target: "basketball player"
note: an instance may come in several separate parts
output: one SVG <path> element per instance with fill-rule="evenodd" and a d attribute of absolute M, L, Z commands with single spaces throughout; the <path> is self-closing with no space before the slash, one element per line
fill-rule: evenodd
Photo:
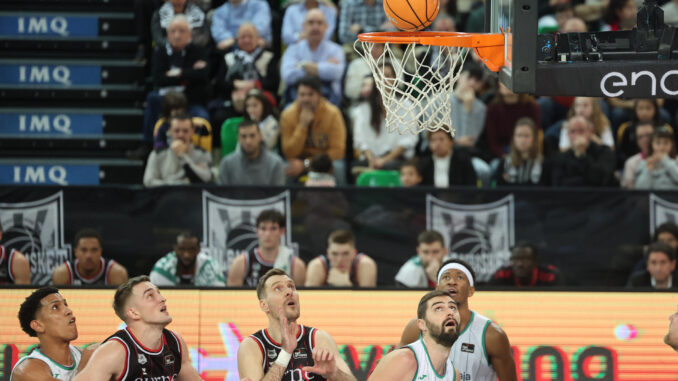
<path fill-rule="evenodd" d="M 128 278 L 127 270 L 121 265 L 111 259 L 107 259 L 102 256 L 101 236 L 96 230 L 87 228 L 79 231 L 75 237 L 74 260 L 68 261 L 59 266 L 53 271 L 52 280 L 55 285 L 118 285 L 124 283 Z"/>
<path fill-rule="evenodd" d="M 670 323 L 669 330 L 666 334 L 664 338 L 664 343 L 668 345 L 673 349 L 678 352 L 678 312 L 677 312 L 669 316 Z"/>
<path fill-rule="evenodd" d="M 341 356 L 334 340 L 327 332 L 296 323 L 300 313 L 299 296 L 293 280 L 281 269 L 272 269 L 262 276 L 257 287 L 260 308 L 268 317 L 268 328 L 263 329 L 244 339 L 238 350 L 237 359 L 240 379 L 275 381 L 297 381 L 308 380 L 321 381 L 330 379 L 334 381 L 356 380 Z"/>
<path fill-rule="evenodd" d="M 450 381 L 459 379 L 459 373 L 454 367 L 450 358 L 450 350 L 458 336 L 460 316 L 457 308 L 457 304 L 447 292 L 439 290 L 427 292 L 420 300 L 417 311 L 417 326 L 421 333 L 420 339 L 404 348 L 395 350 L 384 357 L 377 365 L 369 379 L 375 381 L 408 380 L 441 380 Z"/>
<path fill-rule="evenodd" d="M 227 286 L 245 286 L 256 287 L 259 282 L 259 278 L 269 270 L 273 268 L 279 268 L 290 274 L 297 284 L 303 284 L 306 276 L 306 267 L 304 262 L 294 254 L 293 250 L 281 244 L 281 239 L 285 233 L 285 216 L 277 210 L 271 209 L 262 211 L 256 219 L 258 245 L 235 258 L 230 266 L 227 281 Z"/>
<path fill-rule="evenodd" d="M 180 335 L 164 328 L 172 321 L 166 306 L 166 299 L 155 285 L 151 283 L 148 276 L 143 275 L 131 279 L 119 286 L 115 294 L 113 305 L 116 314 L 126 323 L 127 327 L 110 336 L 96 351 L 83 371 L 76 376 L 75 381 L 104 381 L 115 380 L 120 381 L 147 380 L 202 380 L 192 365 L 188 348 Z"/>
<path fill-rule="evenodd" d="M 336 287 L 349 287 L 353 286 L 364 287 L 376 287 L 377 277 L 377 266 L 375 261 L 367 255 L 357 252 L 355 245 L 355 239 L 352 233 L 346 230 L 336 230 L 329 235 L 328 242 L 327 255 L 319 256 L 309 262 L 305 286 L 314 287 L 330 285 Z"/>
<path fill-rule="evenodd" d="M 475 274 L 471 266 L 462 260 L 450 259 L 442 263 L 438 273 L 438 282 L 437 289 L 449 292 L 457 303 L 460 316 L 459 337 L 453 346 L 450 355 L 453 365 L 459 370 L 462 380 L 485 381 L 517 381 L 517 375 L 508 337 L 499 326 L 494 323 L 488 318 L 470 310 L 467 299 L 474 294 Z M 417 320 L 413 319 L 406 327 L 402 335 L 398 348 L 417 340 L 419 333 Z"/>
<path fill-rule="evenodd" d="M 96 349 L 96 345 L 91 345 L 82 351 L 69 343 L 78 337 L 76 319 L 66 301 L 59 293 L 58 289 L 51 287 L 43 287 L 30 294 L 20 306 L 18 316 L 22 330 L 32 337 L 37 337 L 40 343 L 30 354 L 20 359 L 14 367 L 10 376 L 10 381 L 59 380 L 67 381 L 72 380 L 76 372 L 82 368 L 91 354 Z"/>
<path fill-rule="evenodd" d="M 4 246 L 0 245 L 0 285 L 5 284 L 13 284 L 26 285 L 30 284 L 30 267 L 28 259 L 19 251 L 12 249 L 8 249 Z M 2 241 L 2 227 L 0 224 L 0 241 Z"/>

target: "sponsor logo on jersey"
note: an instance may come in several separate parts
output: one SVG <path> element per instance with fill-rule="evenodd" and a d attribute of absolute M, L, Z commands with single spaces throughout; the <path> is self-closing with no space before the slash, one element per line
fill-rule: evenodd
<path fill-rule="evenodd" d="M 175 360 L 174 355 L 170 354 L 164 357 L 164 363 L 165 365 L 169 365 L 174 364 Z"/>
<path fill-rule="evenodd" d="M 308 358 L 308 354 L 307 354 L 305 349 L 301 348 L 294 350 L 293 357 L 295 359 L 306 359 Z"/>
<path fill-rule="evenodd" d="M 475 345 L 470 343 L 462 343 L 461 347 L 461 351 L 463 352 L 470 353 L 474 353 L 474 349 Z"/>
<path fill-rule="evenodd" d="M 146 356 L 143 354 L 138 354 L 138 363 L 141 365 L 143 365 L 147 363 L 148 362 Z"/>
<path fill-rule="evenodd" d="M 275 349 L 268 349 L 267 352 L 268 357 L 271 359 L 275 359 L 277 357 L 277 353 L 276 353 Z"/>

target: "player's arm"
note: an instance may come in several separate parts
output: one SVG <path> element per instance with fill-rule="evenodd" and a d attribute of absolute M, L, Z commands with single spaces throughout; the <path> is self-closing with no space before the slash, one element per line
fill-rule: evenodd
<path fill-rule="evenodd" d="M 120 285 L 128 280 L 128 273 L 125 267 L 116 262 L 111 268 L 109 275 L 109 281 L 111 285 Z"/>
<path fill-rule="evenodd" d="M 409 321 L 404 330 L 398 343 L 395 348 L 400 348 L 412 343 L 419 339 L 420 331 L 417 324 L 417 320 L 416 318 Z"/>
<path fill-rule="evenodd" d="M 89 360 L 93 354 L 100 345 L 99 343 L 95 343 L 90 345 L 89 345 L 81 350 L 81 356 L 77 371 L 78 373 L 82 371 L 86 366 L 89 361 Z"/>
<path fill-rule="evenodd" d="M 296 285 L 300 286 L 305 285 L 306 273 L 306 266 L 304 262 L 299 258 L 295 256 L 293 259 L 293 279 Z"/>
<path fill-rule="evenodd" d="M 125 371 L 127 353 L 123 344 L 116 340 L 111 340 L 102 344 L 92 355 L 84 369 L 77 374 L 73 381 L 108 381 L 112 378 L 118 379 L 121 373 Z"/>
<path fill-rule="evenodd" d="M 307 268 L 305 284 L 306 287 L 316 287 L 323 286 L 326 275 L 324 266 L 320 258 L 315 258 L 309 262 Z"/>
<path fill-rule="evenodd" d="M 180 343 L 181 347 L 182 360 L 181 365 L 181 369 L 178 375 L 178 381 L 197 381 L 202 380 L 198 372 L 193 366 L 188 348 L 184 340 L 177 332 L 173 332 L 178 339 Z"/>
<path fill-rule="evenodd" d="M 52 375 L 49 366 L 41 360 L 33 359 L 27 359 L 19 363 L 14 369 L 11 378 L 14 381 L 60 381 L 57 379 L 52 377 Z"/>
<path fill-rule="evenodd" d="M 301 368 L 304 371 L 319 374 L 325 378 L 334 381 L 356 381 L 348 366 L 340 354 L 336 343 L 329 333 L 322 330 L 316 330 L 315 335 L 315 341 L 316 345 L 313 351 L 313 355 L 314 365 Z"/>
<path fill-rule="evenodd" d="M 70 278 L 68 269 L 65 262 L 54 269 L 52 276 L 52 281 L 54 285 L 66 285 L 70 284 Z"/>
<path fill-rule="evenodd" d="M 21 285 L 27 285 L 31 284 L 30 273 L 30 267 L 29 262 L 25 255 L 18 251 L 14 252 L 12 267 L 11 270 L 13 274 L 14 278 L 14 284 Z"/>
<path fill-rule="evenodd" d="M 238 349 L 237 356 L 237 360 L 239 376 L 242 379 L 247 378 L 253 381 L 258 381 L 264 379 L 263 367 L 262 363 L 263 359 L 261 351 L 258 344 L 251 338 L 247 336 L 241 343 Z M 273 380 L 277 381 L 281 380 L 285 370 L 282 366 L 272 363 L 266 376 L 270 376 L 269 380 Z"/>
<path fill-rule="evenodd" d="M 457 370 L 455 366 L 454 370 L 455 374 L 455 380 L 461 380 L 461 375 L 458 369 Z"/>
<path fill-rule="evenodd" d="M 233 259 L 229 269 L 227 280 L 227 286 L 243 286 L 244 282 L 245 272 L 245 254 L 242 254 Z"/>
<path fill-rule="evenodd" d="M 491 364 L 497 374 L 499 381 L 516 381 L 517 379 L 515 365 L 508 338 L 504 331 L 497 325 L 495 323 L 491 323 L 485 333 L 486 349 L 489 356 Z"/>
<path fill-rule="evenodd" d="M 414 378 L 417 367 L 417 362 L 413 351 L 407 348 L 400 348 L 388 354 L 379 361 L 368 379 L 370 381 L 412 380 Z"/>
<path fill-rule="evenodd" d="M 368 287 L 375 288 L 377 285 L 377 264 L 371 257 L 364 255 L 359 263 L 357 276 L 358 280 L 358 287 Z"/>

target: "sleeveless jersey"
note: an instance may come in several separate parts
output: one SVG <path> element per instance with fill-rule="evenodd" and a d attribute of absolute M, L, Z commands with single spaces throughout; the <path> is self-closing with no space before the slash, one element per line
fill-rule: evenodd
<path fill-rule="evenodd" d="M 365 254 L 359 252 L 355 257 L 351 265 L 350 270 L 350 280 L 353 285 L 357 285 L 358 283 L 357 275 L 358 271 L 358 266 L 360 261 Z M 321 255 L 317 257 L 320 258 L 322 264 L 324 268 L 325 273 L 325 277 L 323 285 L 327 285 L 327 280 L 329 272 L 330 266 L 329 258 L 325 255 Z"/>
<path fill-rule="evenodd" d="M 163 329 L 162 340 L 162 344 L 159 348 L 154 350 L 144 347 L 133 335 L 129 328 L 126 328 L 118 331 L 103 342 L 106 342 L 114 340 L 122 344 L 126 352 L 126 358 L 123 371 L 117 381 L 151 381 L 163 379 L 174 380 L 176 379 L 181 369 L 182 357 L 181 345 L 176 335 L 171 330 Z"/>
<path fill-rule="evenodd" d="M 279 267 L 273 262 L 268 262 L 261 257 L 258 246 L 247 251 L 245 255 L 245 273 L 244 286 L 257 287 L 260 277 L 264 275 L 268 271 L 273 268 L 278 268 L 287 267 L 287 269 L 283 268 L 285 270 L 289 269 L 290 276 L 293 277 L 293 273 L 294 265 L 293 267 L 294 256 L 289 256 L 289 262 L 284 266 Z M 283 247 L 280 246 L 278 255 L 280 255 Z"/>
<path fill-rule="evenodd" d="M 12 271 L 12 266 L 16 250 L 12 249 L 8 249 L 1 245 L 0 246 L 0 284 L 14 284 L 14 275 Z"/>
<path fill-rule="evenodd" d="M 450 359 L 456 368 L 460 373 L 462 381 L 470 380 L 477 381 L 497 381 L 497 376 L 489 361 L 489 357 L 485 347 L 485 333 L 491 322 L 489 318 L 471 311 L 471 319 L 465 328 L 454 343 L 450 353 Z"/>
<path fill-rule="evenodd" d="M 75 377 L 78 365 L 80 363 L 81 353 L 77 347 L 70 345 L 69 346 L 73 360 L 73 364 L 70 366 L 65 366 L 56 362 L 41 352 L 40 347 L 36 347 L 30 354 L 20 359 L 15 365 L 9 378 L 10 381 L 12 381 L 14 371 L 20 363 L 28 359 L 34 359 L 42 361 L 49 366 L 52 378 L 54 378 L 65 381 L 69 381 Z"/>
<path fill-rule="evenodd" d="M 66 262 L 69 275 L 69 285 L 110 285 L 109 277 L 111 269 L 116 262 L 111 259 L 106 259 L 100 256 L 100 271 L 95 276 L 88 278 L 78 272 L 78 260 L 74 259 Z"/>
<path fill-rule="evenodd" d="M 428 351 L 421 337 L 417 341 L 406 346 L 409 349 L 414 353 L 417 363 L 417 369 L 413 381 L 437 380 L 450 381 L 455 381 L 456 377 L 455 369 L 449 356 L 446 365 L 445 374 L 439 376 L 433 366 L 429 356 Z"/>
<path fill-rule="evenodd" d="M 312 351 L 315 345 L 315 339 L 316 329 L 309 326 L 299 325 L 299 331 L 297 335 L 297 346 L 283 376 L 282 381 L 300 381 L 312 379 L 314 381 L 322 381 L 326 379 L 318 375 L 313 374 L 311 377 L 300 368 L 307 366 L 311 366 L 315 363 L 312 358 Z M 249 336 L 258 344 L 262 357 L 262 367 L 265 374 L 273 364 L 281 349 L 281 344 L 274 341 L 268 333 L 267 329 L 263 329 Z"/>

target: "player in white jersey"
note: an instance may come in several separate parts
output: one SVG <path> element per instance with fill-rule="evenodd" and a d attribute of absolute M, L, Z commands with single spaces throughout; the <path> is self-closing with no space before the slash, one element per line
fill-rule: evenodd
<path fill-rule="evenodd" d="M 515 364 L 507 335 L 500 327 L 488 318 L 473 311 L 469 308 L 468 299 L 475 293 L 475 274 L 471 266 L 462 260 L 450 259 L 442 263 L 438 273 L 438 282 L 437 289 L 449 292 L 457 303 L 460 316 L 460 334 L 450 353 L 450 357 L 455 367 L 460 371 L 462 381 L 517 381 Z M 417 340 L 419 334 L 416 318 L 406 326 L 399 343 L 398 348 Z"/>
<path fill-rule="evenodd" d="M 458 336 L 460 317 L 457 304 L 448 292 L 436 290 L 429 292 L 421 298 L 417 311 L 417 327 L 421 333 L 420 338 L 415 342 L 388 354 L 379 362 L 370 377 L 369 381 L 407 381 L 414 380 L 419 381 L 432 380 L 455 381 L 460 379 L 459 373 L 452 364 L 450 357 L 450 351 Z"/>
<path fill-rule="evenodd" d="M 83 352 L 77 347 L 70 345 L 71 341 L 77 339 L 78 335 L 76 324 L 76 319 L 66 301 L 59 293 L 58 289 L 51 287 L 44 287 L 33 292 L 21 305 L 18 315 L 22 329 L 31 337 L 38 337 L 41 346 L 35 348 L 30 354 L 20 359 L 14 367 L 9 381 L 58 380 L 69 381 L 74 377 L 77 371 L 83 367 L 96 346 L 90 346 Z"/>

